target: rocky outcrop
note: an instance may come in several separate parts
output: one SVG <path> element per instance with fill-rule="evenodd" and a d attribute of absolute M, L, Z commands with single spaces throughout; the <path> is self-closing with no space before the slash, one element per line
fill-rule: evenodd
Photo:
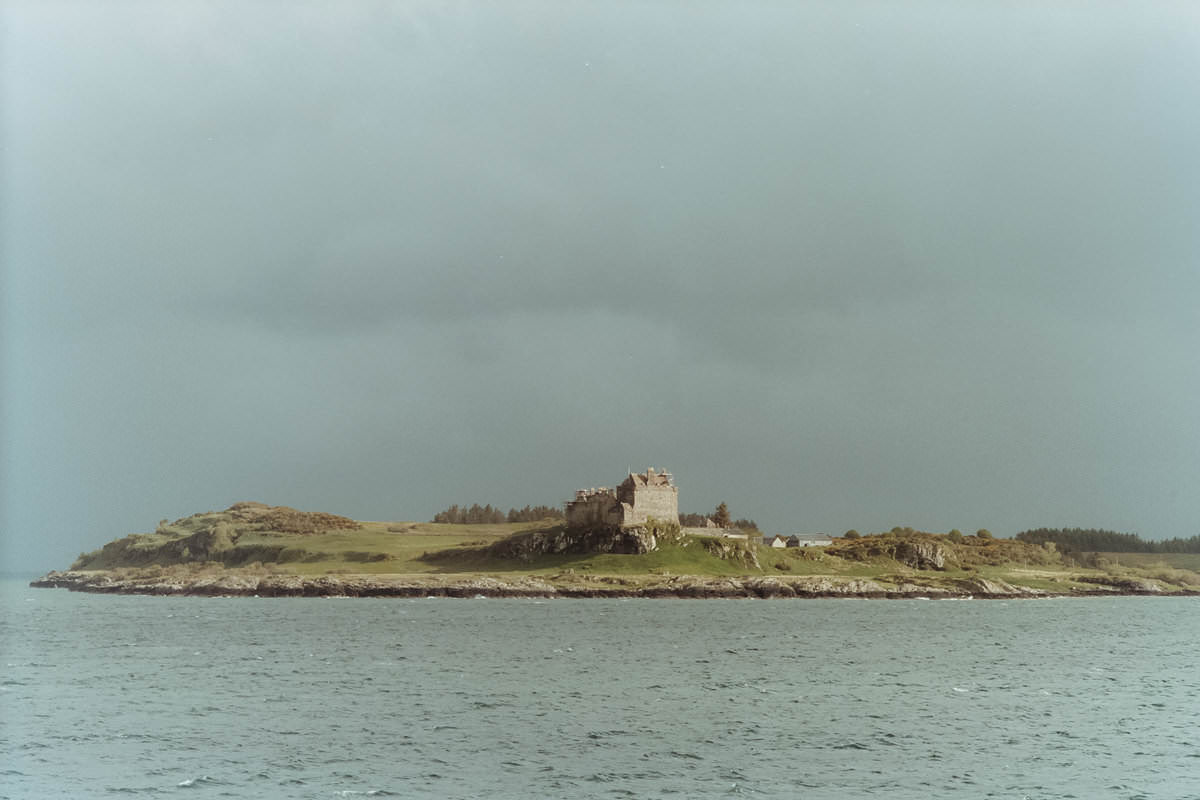
<path fill-rule="evenodd" d="M 1045 595 L 1043 591 L 1026 587 L 1018 587 L 1001 580 L 972 577 L 956 581 L 957 588 L 962 592 L 972 596 L 995 597 L 1012 597 Z"/>
<path fill-rule="evenodd" d="M 754 547 L 750 545 L 744 540 L 710 537 L 693 539 L 711 554 L 723 560 L 731 561 L 746 567 L 760 570 L 761 566 Z"/>
<path fill-rule="evenodd" d="M 1019 598 L 1049 596 L 1041 591 L 981 578 L 962 579 L 949 587 L 908 582 L 892 585 L 877 581 L 833 576 L 766 576 L 744 577 L 681 576 L 647 576 L 627 577 L 579 575 L 569 571 L 552 577 L 529 576 L 501 579 L 487 576 L 443 575 L 335 575 L 315 576 L 281 575 L 257 576 L 232 569 L 183 577 L 175 576 L 138 577 L 98 571 L 53 572 L 32 582 L 30 586 L 100 593 L 163 595 L 288 597 L 306 596 L 369 597 L 433 597 L 692 598 L 931 598 L 948 597 Z M 1108 586 L 1096 593 L 1145 594 L 1149 592 Z"/>
<path fill-rule="evenodd" d="M 896 561 L 919 570 L 944 570 L 946 561 L 945 552 L 942 546 L 935 542 L 919 540 L 911 541 L 906 540 L 896 544 L 894 555 Z"/>
<path fill-rule="evenodd" d="M 309 596 L 362 597 L 420 597 L 431 596 L 472 597 L 480 595 L 492 597 L 545 597 L 559 594 L 554 586 L 537 577 L 524 577 L 508 581 L 487 577 L 405 576 L 314 576 L 282 575 L 259 577 L 233 571 L 189 577 L 122 578 L 110 573 L 77 571 L 63 572 L 53 571 L 29 585 L 41 588 L 66 588 L 71 590 L 98 593 L 164 595 L 286 597 Z"/>
<path fill-rule="evenodd" d="M 872 536 L 849 540 L 840 540 L 824 552 L 848 560 L 870 562 L 883 558 L 892 559 L 905 566 L 920 570 L 944 570 L 952 559 L 948 557 L 947 549 L 937 536 L 926 534 L 904 536 L 888 535 Z"/>
<path fill-rule="evenodd" d="M 1081 582 L 1093 584 L 1100 586 L 1110 587 L 1119 593 L 1134 594 L 1154 594 L 1161 593 L 1161 588 L 1154 582 L 1147 580 L 1130 577 L 1106 576 L 1085 576 L 1077 579 Z"/>
<path fill-rule="evenodd" d="M 487 554 L 491 557 L 529 562 L 542 555 L 605 553 L 638 555 L 654 551 L 659 547 L 663 532 L 649 526 L 624 527 L 610 526 L 592 526 L 588 527 L 562 527 L 524 532 L 500 541 L 487 548 Z"/>

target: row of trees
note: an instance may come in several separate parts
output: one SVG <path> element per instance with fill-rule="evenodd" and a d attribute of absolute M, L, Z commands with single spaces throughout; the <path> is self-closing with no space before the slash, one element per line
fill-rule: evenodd
<path fill-rule="evenodd" d="M 489 524 L 534 522 L 549 518 L 563 518 L 563 513 L 559 508 L 543 505 L 533 506 L 527 505 L 520 509 L 511 508 L 506 512 L 498 507 L 493 508 L 490 504 L 482 506 L 474 504 L 469 507 L 456 505 L 436 514 L 432 521 L 436 523 L 465 524 Z"/>
<path fill-rule="evenodd" d="M 902 527 L 898 526 L 892 528 L 889 533 L 898 536 L 921 534 L 926 532 L 918 531 L 911 527 Z M 963 542 L 964 536 L 959 529 L 953 529 L 944 535 L 951 541 L 956 543 Z M 849 539 L 858 539 L 864 536 L 854 529 L 850 529 L 843 534 L 842 538 Z M 979 529 L 974 535 L 980 539 L 993 539 L 992 533 L 986 529 Z M 867 534 L 870 536 L 885 536 L 889 534 Z"/>
<path fill-rule="evenodd" d="M 1049 541 L 1054 542 L 1063 552 L 1131 552 L 1154 553 L 1200 553 L 1200 535 L 1185 539 L 1177 538 L 1161 541 L 1147 541 L 1132 533 L 1122 533 L 1099 529 L 1055 529 L 1039 528 L 1018 533 L 1016 539 L 1039 544 Z"/>
<path fill-rule="evenodd" d="M 709 514 L 683 513 L 679 514 L 680 525 L 684 527 L 706 527 L 706 520 L 711 519 L 718 528 L 736 528 L 748 531 L 758 531 L 758 526 L 753 520 L 744 518 L 732 520 L 726 503 L 720 502 L 714 511 Z"/>

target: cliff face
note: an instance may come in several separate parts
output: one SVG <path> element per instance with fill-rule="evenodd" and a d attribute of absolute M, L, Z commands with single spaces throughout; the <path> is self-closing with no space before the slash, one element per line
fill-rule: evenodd
<path fill-rule="evenodd" d="M 944 549 L 940 544 L 924 541 L 908 541 L 897 544 L 893 555 L 897 561 L 918 570 L 944 570 L 946 561 Z"/>
<path fill-rule="evenodd" d="M 532 531 L 515 535 L 490 546 L 487 550 L 489 556 L 501 559 L 513 559 L 529 563 L 538 556 L 565 554 L 615 554 L 638 555 L 657 550 L 663 540 L 678 535 L 677 526 L 673 533 L 652 525 L 621 528 L 614 526 L 597 525 L 583 528 L 571 527 Z"/>

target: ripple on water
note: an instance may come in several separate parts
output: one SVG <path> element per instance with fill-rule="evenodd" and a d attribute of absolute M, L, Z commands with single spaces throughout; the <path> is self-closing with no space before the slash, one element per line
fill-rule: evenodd
<path fill-rule="evenodd" d="M 1178 797 L 1200 754 L 1194 644 L 1200 637 L 1196 600 L 1171 598 L 1011 604 L 927 604 L 845 600 L 754 603 L 683 601 L 364 601 L 325 603 L 296 599 L 117 598 L 47 592 L 39 616 L 9 614 L 18 629 L 3 686 L 21 692 L 0 693 L 0 730 L 22 732 L 0 742 L 0 795 L 19 797 L 119 794 L 325 798 L 367 796 L 524 798 L 531 796 L 803 797 L 810 800 L 865 796 L 967 798 Z"/>

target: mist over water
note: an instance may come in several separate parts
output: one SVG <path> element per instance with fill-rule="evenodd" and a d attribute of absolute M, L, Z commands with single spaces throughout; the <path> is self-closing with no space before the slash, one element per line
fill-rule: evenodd
<path fill-rule="evenodd" d="M 379 795 L 438 798 L 612 797 L 1163 798 L 1193 797 L 1200 782 L 1200 674 L 1195 668 L 1200 629 L 1192 599 L 1128 598 L 1027 601 L 687 601 L 218 599 L 99 596 L 33 589 L 5 580 L 0 638 L 0 797 L 218 797 L 323 798 Z"/>

